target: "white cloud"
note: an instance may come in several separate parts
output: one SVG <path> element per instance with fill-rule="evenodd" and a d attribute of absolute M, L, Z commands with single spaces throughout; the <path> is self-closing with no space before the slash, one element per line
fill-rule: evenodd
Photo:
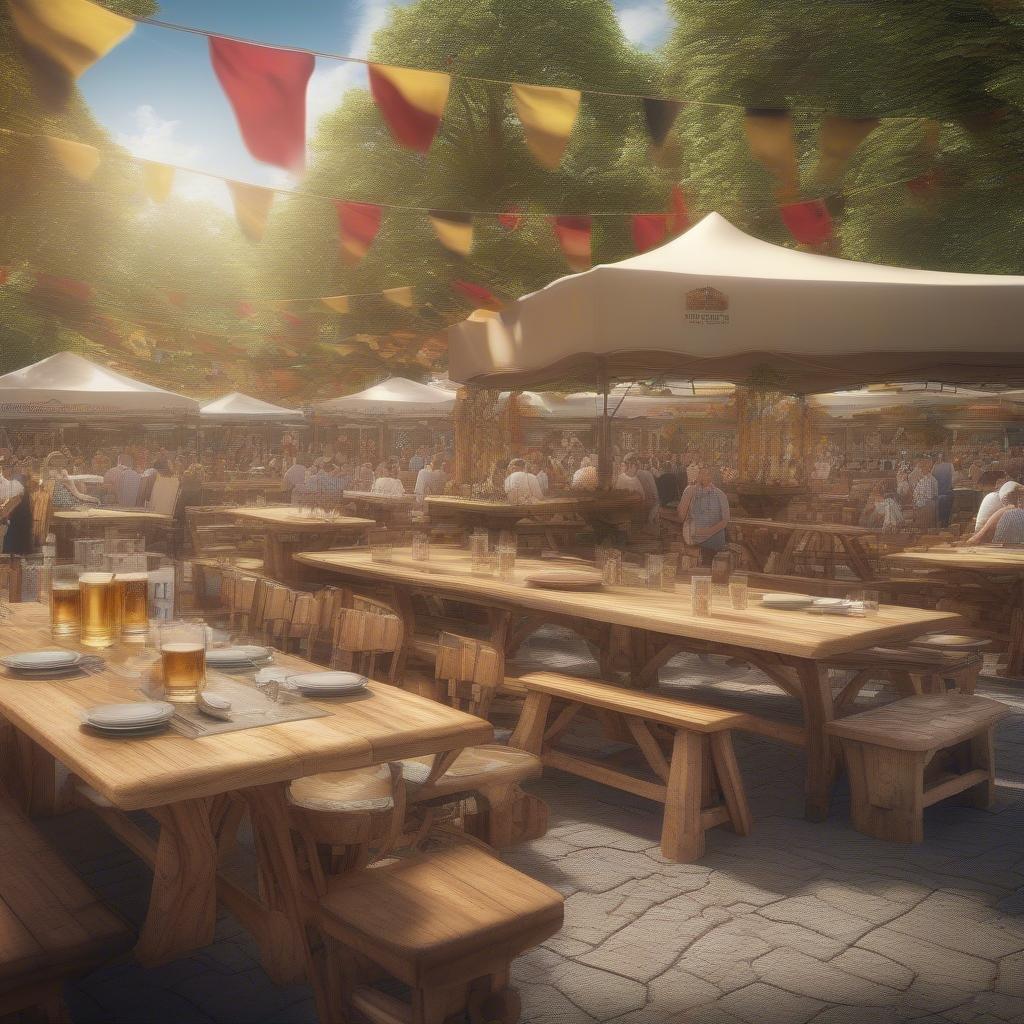
<path fill-rule="evenodd" d="M 345 93 L 352 87 L 366 85 L 366 73 L 364 64 L 334 61 L 319 57 L 316 70 L 310 80 L 307 92 L 307 133 L 312 135 L 321 117 L 333 110 L 340 104 Z M 354 57 L 365 58 L 369 53 L 374 34 L 386 24 L 394 6 L 402 4 L 407 0 L 358 0 L 358 21 L 351 37 L 341 52 Z"/>
<path fill-rule="evenodd" d="M 662 0 L 641 0 L 641 2 L 620 8 L 616 14 L 625 37 L 636 45 L 646 49 L 660 45 L 666 38 L 671 28 L 671 18 Z"/>
<path fill-rule="evenodd" d="M 135 132 L 118 134 L 118 142 L 136 157 L 162 162 L 182 167 L 197 166 L 203 155 L 203 147 L 182 140 L 178 135 L 180 121 L 162 119 L 152 105 L 142 104 L 132 112 Z M 203 175 L 179 171 L 175 173 L 174 193 L 184 199 L 210 202 L 226 210 L 231 210 L 230 198 L 222 181 Z"/>

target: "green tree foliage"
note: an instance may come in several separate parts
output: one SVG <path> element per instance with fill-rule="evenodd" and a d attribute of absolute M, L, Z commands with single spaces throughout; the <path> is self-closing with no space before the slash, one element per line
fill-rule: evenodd
<path fill-rule="evenodd" d="M 789 239 L 774 207 L 773 180 L 749 155 L 741 113 L 731 105 L 792 108 L 800 157 L 802 198 L 816 198 L 831 191 L 816 182 L 817 138 L 822 114 L 886 118 L 854 155 L 841 187 L 847 196 L 828 200 L 836 219 L 840 253 L 851 258 L 940 269 L 1018 274 L 1023 272 L 1021 179 L 1024 167 L 1024 24 L 1019 5 L 993 0 L 902 0 L 898 3 L 833 0 L 777 0 L 768 6 L 741 0 L 667 0 L 677 24 L 666 49 L 665 88 L 668 95 L 731 106 L 693 106 L 680 119 L 681 173 L 692 202 L 702 213 L 714 209 L 761 237 L 784 243 Z M 929 118 L 941 125 L 936 149 L 928 125 Z M 913 190 L 901 182 L 926 175 Z"/>
<path fill-rule="evenodd" d="M 450 280 L 461 279 L 484 285 L 505 299 L 541 286 L 569 271 L 544 214 L 665 210 L 671 178 L 649 159 L 638 102 L 613 95 L 586 94 L 563 164 L 554 173 L 538 166 L 529 153 L 504 80 L 638 94 L 651 91 L 657 76 L 657 64 L 625 42 L 609 0 L 419 0 L 394 12 L 391 21 L 374 39 L 372 60 L 495 80 L 487 82 L 455 78 L 438 135 L 426 156 L 398 147 L 367 91 L 350 90 L 340 108 L 322 120 L 312 146 L 312 163 L 303 187 L 318 195 L 416 208 L 386 211 L 382 229 L 369 255 L 356 269 L 345 268 L 338 255 L 336 214 L 331 203 L 296 198 L 284 205 L 265 244 L 265 272 L 293 295 L 368 293 L 399 285 L 414 284 L 420 308 L 414 316 L 371 298 L 355 301 L 351 315 L 325 319 L 325 336 L 338 341 L 367 332 L 436 330 L 464 315 L 472 304 L 452 294 Z M 492 215 L 475 219 L 476 244 L 468 259 L 453 255 L 440 245 L 424 213 L 429 209 L 499 213 L 516 207 L 529 214 L 520 230 L 509 233 Z M 627 222 L 621 217 L 594 219 L 594 258 L 613 261 L 632 252 Z"/>

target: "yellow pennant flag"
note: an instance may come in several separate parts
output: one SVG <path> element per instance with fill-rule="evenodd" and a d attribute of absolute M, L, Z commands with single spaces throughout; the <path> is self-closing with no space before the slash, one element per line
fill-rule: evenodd
<path fill-rule="evenodd" d="M 818 139 L 819 156 L 815 176 L 818 184 L 831 185 L 838 184 L 844 176 L 848 162 L 859 146 L 878 125 L 879 121 L 875 118 L 850 118 L 830 115 L 823 118 Z"/>
<path fill-rule="evenodd" d="M 405 308 L 412 308 L 414 304 L 414 294 L 412 286 L 401 286 L 381 291 L 384 298 L 393 304 Z"/>
<path fill-rule="evenodd" d="M 582 94 L 576 90 L 562 88 L 517 84 L 512 84 L 511 89 L 515 110 L 524 128 L 527 144 L 533 156 L 547 170 L 556 170 L 561 163 L 577 117 Z"/>
<path fill-rule="evenodd" d="M 321 297 L 320 301 L 325 306 L 335 312 L 340 314 L 344 314 L 350 312 L 350 308 L 349 297 L 345 295 L 338 295 L 340 296 Z"/>
<path fill-rule="evenodd" d="M 250 241 L 259 242 L 263 237 L 270 208 L 275 197 L 275 192 L 271 189 L 240 182 L 227 181 L 239 227 Z"/>
<path fill-rule="evenodd" d="M 147 194 L 154 202 L 163 203 L 168 198 L 173 185 L 175 170 L 171 165 L 145 160 L 142 165 L 143 186 Z"/>
<path fill-rule="evenodd" d="M 69 98 L 75 81 L 90 67 L 126 37 L 134 29 L 134 22 L 87 0 L 9 0 L 8 5 L 12 21 L 41 100 L 53 109 L 63 107 Z"/>
<path fill-rule="evenodd" d="M 47 142 L 51 151 L 69 175 L 81 181 L 87 181 L 92 178 L 101 162 L 101 153 L 96 147 L 68 139 L 46 136 Z"/>
<path fill-rule="evenodd" d="M 462 256 L 467 256 L 472 251 L 474 236 L 474 231 L 471 214 L 433 210 L 428 215 L 431 224 L 440 242 L 448 249 Z"/>
<path fill-rule="evenodd" d="M 747 109 L 745 116 L 745 128 L 752 156 L 777 180 L 775 193 L 779 203 L 790 203 L 799 199 L 799 175 L 791 116 L 788 110 L 768 109 Z"/>

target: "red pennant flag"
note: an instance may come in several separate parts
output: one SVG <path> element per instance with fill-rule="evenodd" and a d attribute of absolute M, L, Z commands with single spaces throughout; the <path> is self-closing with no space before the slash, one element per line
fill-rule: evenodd
<path fill-rule="evenodd" d="M 674 185 L 671 191 L 670 202 L 670 215 L 668 223 L 668 230 L 672 236 L 680 234 L 690 226 L 690 218 L 684 193 L 679 185 Z"/>
<path fill-rule="evenodd" d="M 468 299 L 478 307 L 485 307 L 500 308 L 501 302 L 490 290 L 481 285 L 458 279 L 453 279 L 450 283 L 452 290 L 457 294 Z"/>
<path fill-rule="evenodd" d="M 518 207 L 512 207 L 510 210 L 497 216 L 499 224 L 508 231 L 516 231 L 521 227 L 524 219 L 522 212 Z"/>
<path fill-rule="evenodd" d="M 382 207 L 372 204 L 341 201 L 335 201 L 338 216 L 340 244 L 343 259 L 347 266 L 355 266 L 363 259 L 369 250 L 381 226 L 383 211 Z"/>
<path fill-rule="evenodd" d="M 180 308 L 184 306 L 186 301 L 186 293 L 179 291 L 166 291 L 165 294 L 167 300 L 170 304 Z"/>
<path fill-rule="evenodd" d="M 795 240 L 801 244 L 818 248 L 830 241 L 833 235 L 833 224 L 831 216 L 823 200 L 815 200 L 783 205 L 779 207 L 780 216 Z"/>
<path fill-rule="evenodd" d="M 658 246 L 667 238 L 668 230 L 669 214 L 636 214 L 631 217 L 632 236 L 637 253 L 643 253 Z"/>
<path fill-rule="evenodd" d="M 92 287 L 87 283 L 71 278 L 52 275 L 44 273 L 37 273 L 36 278 L 35 292 L 40 294 L 66 298 L 81 302 L 86 302 L 92 297 Z"/>
<path fill-rule="evenodd" d="M 211 58 L 215 72 L 234 110 L 242 136 L 250 153 L 257 159 L 290 170 L 302 170 L 305 166 L 306 102 L 307 83 L 314 69 L 315 60 L 312 54 L 255 45 L 212 35 L 209 40 Z"/>
<path fill-rule="evenodd" d="M 236 312 L 241 317 L 249 318 L 255 315 L 255 307 L 251 302 L 243 301 L 236 302 Z"/>
<path fill-rule="evenodd" d="M 9 279 L 10 273 L 9 267 L 4 266 L 0 266 L 0 285 L 6 284 Z"/>
<path fill-rule="evenodd" d="M 437 131 L 447 100 L 450 87 L 450 76 L 443 73 L 375 64 L 370 64 L 368 70 L 372 96 L 396 140 L 402 145 L 422 153 L 429 150 Z"/>
<path fill-rule="evenodd" d="M 592 261 L 591 246 L 592 223 L 590 216 L 559 215 L 552 218 L 553 227 L 560 246 L 571 269 L 580 272 L 590 269 Z"/>
<path fill-rule="evenodd" d="M 278 312 L 281 317 L 288 323 L 293 326 L 301 325 L 304 321 L 302 318 L 289 311 L 281 308 Z"/>

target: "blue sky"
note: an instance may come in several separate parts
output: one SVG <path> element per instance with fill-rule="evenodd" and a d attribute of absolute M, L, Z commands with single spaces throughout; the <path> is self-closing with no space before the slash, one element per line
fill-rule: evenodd
<path fill-rule="evenodd" d="M 287 186 L 290 180 L 282 171 L 253 161 L 244 148 L 228 104 L 211 69 L 205 38 L 140 24 L 131 36 L 81 78 L 81 87 L 97 118 L 133 154 L 263 184 Z M 392 0 L 172 0 L 161 0 L 159 19 L 224 34 L 333 53 L 365 56 L 375 31 L 386 23 Z M 308 121 L 311 129 L 321 114 L 335 107 L 346 89 L 367 84 L 362 66 L 319 58 L 308 92 Z M 661 44 L 671 24 L 662 0 L 614 0 L 625 35 L 645 49 Z M 182 196 L 207 199 L 228 206 L 224 184 L 195 175 L 179 175 L 175 188 Z"/>

